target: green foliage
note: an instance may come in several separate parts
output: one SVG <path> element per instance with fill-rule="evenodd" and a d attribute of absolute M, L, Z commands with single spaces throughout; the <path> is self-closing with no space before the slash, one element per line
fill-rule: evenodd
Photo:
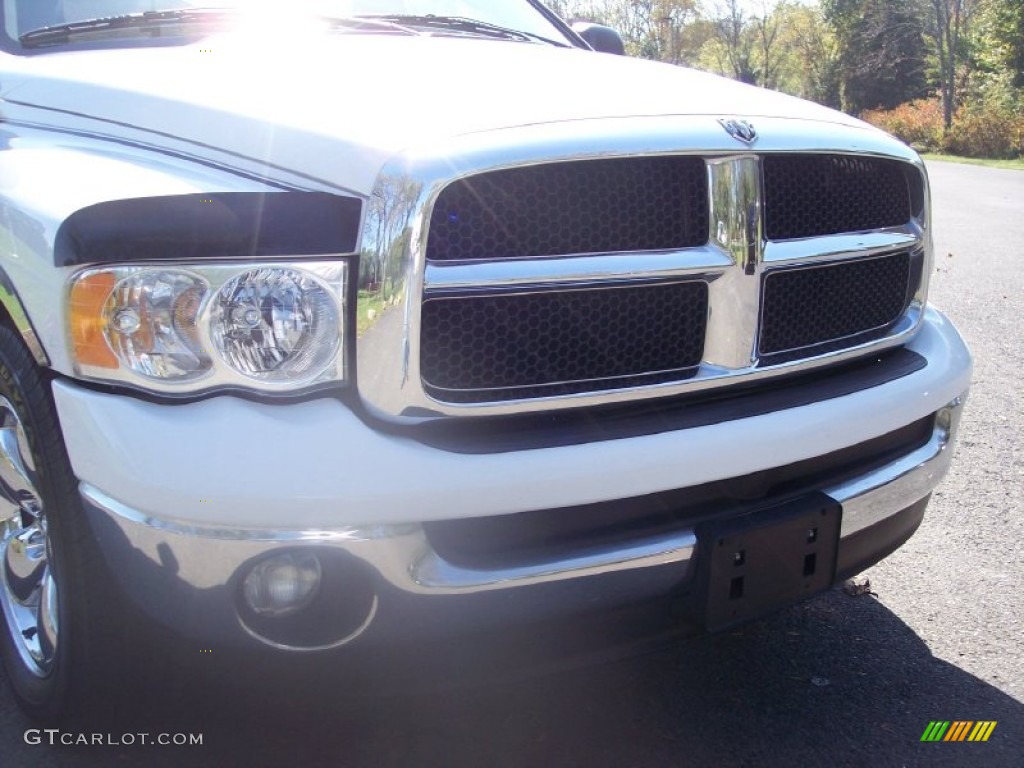
<path fill-rule="evenodd" d="M 849 112 L 858 113 L 866 109 L 892 108 L 908 100 L 923 97 L 927 93 L 924 29 L 920 8 L 916 0 L 822 0 L 826 18 L 833 27 L 839 44 L 841 71 L 842 107 Z"/>
<path fill-rule="evenodd" d="M 550 4 L 566 18 L 581 18 L 611 25 L 621 31 L 631 54 L 678 64 L 693 64 L 740 80 L 778 89 L 859 115 L 924 151 L 955 152 L 969 156 L 1022 157 L 1021 135 L 1024 112 L 1024 0 L 551 0 Z"/>
<path fill-rule="evenodd" d="M 827 22 L 821 7 L 792 2 L 779 3 L 775 11 L 780 27 L 780 48 L 784 55 L 779 84 L 781 90 L 837 109 L 841 108 L 841 71 L 838 41 L 832 28 Z"/>
<path fill-rule="evenodd" d="M 705 5 L 704 10 L 711 33 L 700 50 L 698 64 L 704 68 L 744 82 L 774 89 L 786 89 L 791 76 L 793 58 L 786 49 L 785 37 L 788 30 L 786 14 L 792 5 L 784 0 L 762 3 L 759 7 L 746 0 L 718 0 Z"/>
<path fill-rule="evenodd" d="M 563 18 L 570 21 L 581 20 L 605 24 L 616 29 L 622 36 L 629 55 L 683 65 L 695 60 L 700 45 L 706 37 L 706 31 L 702 33 L 696 0 L 549 0 L 548 6 Z"/>
<path fill-rule="evenodd" d="M 931 80 L 937 85 L 943 104 L 944 126 L 948 130 L 951 125 L 955 109 L 959 99 L 960 76 L 969 46 L 966 33 L 977 5 L 977 0 L 928 0 L 921 5 L 926 31 L 931 46 L 930 57 Z"/>
<path fill-rule="evenodd" d="M 1012 87 L 1024 89 L 1024 3 L 1019 0 L 980 0 L 979 18 L 976 27 L 976 53 L 975 57 L 979 70 L 990 73 L 1009 73 Z"/>

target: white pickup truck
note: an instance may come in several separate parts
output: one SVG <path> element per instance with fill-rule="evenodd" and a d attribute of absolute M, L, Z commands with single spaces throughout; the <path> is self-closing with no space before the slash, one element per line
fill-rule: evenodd
<path fill-rule="evenodd" d="M 587 634 L 593 644 L 677 627 L 725 629 L 815 594 L 879 561 L 920 525 L 930 493 L 948 469 L 972 361 L 956 329 L 926 301 L 933 257 L 927 173 L 914 151 L 856 119 L 803 101 L 676 67 L 611 55 L 620 41 L 605 27 L 569 27 L 534 0 L 354 0 L 243 2 L 2 0 L 0 47 L 0 537 L 3 658 L 15 693 L 29 714 L 53 719 L 82 707 L 94 689 L 99 660 L 130 648 L 111 615 L 139 610 L 205 649 L 249 648 L 332 657 L 384 645 L 496 636 L 509 627 L 608 627 Z M 652 622 L 623 619 L 641 608 Z"/>

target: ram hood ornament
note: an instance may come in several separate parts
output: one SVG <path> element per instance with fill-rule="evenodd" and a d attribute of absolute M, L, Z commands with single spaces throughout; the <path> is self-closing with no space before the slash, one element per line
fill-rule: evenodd
<path fill-rule="evenodd" d="M 747 144 L 753 144 L 758 138 L 757 132 L 752 124 L 744 120 L 732 119 L 727 119 L 723 118 L 718 121 L 732 137 Z"/>

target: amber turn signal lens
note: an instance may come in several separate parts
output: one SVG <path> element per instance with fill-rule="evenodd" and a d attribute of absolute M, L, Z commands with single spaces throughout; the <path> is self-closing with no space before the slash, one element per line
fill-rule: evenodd
<path fill-rule="evenodd" d="M 107 343 L 104 332 L 103 309 L 115 286 L 115 276 L 109 272 L 97 272 L 75 282 L 72 287 L 70 301 L 70 323 L 75 357 L 78 363 L 103 368 L 118 369 L 118 359 Z"/>

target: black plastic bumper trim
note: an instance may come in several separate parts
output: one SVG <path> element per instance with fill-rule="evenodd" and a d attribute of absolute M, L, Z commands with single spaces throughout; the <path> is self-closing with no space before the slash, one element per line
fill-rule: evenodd
<path fill-rule="evenodd" d="M 644 436 L 713 425 L 768 414 L 845 396 L 890 382 L 924 369 L 927 365 L 926 359 L 912 350 L 902 348 L 843 366 L 775 381 L 758 383 L 705 394 L 601 408 L 532 415 L 470 419 L 450 419 L 428 422 L 413 428 L 393 428 L 399 433 L 430 446 L 455 453 L 475 455 L 569 446 L 609 440 Z M 374 423 L 376 428 L 388 429 L 387 425 Z"/>

